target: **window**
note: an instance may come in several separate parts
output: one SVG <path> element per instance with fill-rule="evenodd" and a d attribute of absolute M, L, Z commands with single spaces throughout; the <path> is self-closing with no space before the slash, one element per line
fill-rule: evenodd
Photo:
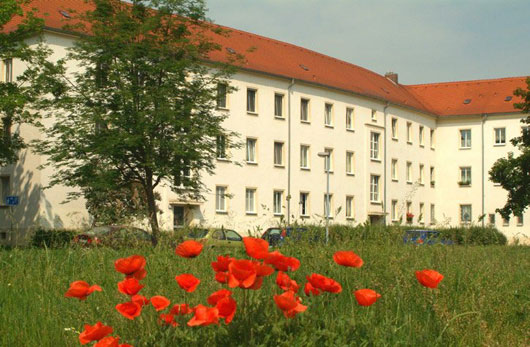
<path fill-rule="evenodd" d="M 248 88 L 247 91 L 247 112 L 254 113 L 256 113 L 256 98 L 257 90 Z"/>
<path fill-rule="evenodd" d="M 392 159 L 391 164 L 391 178 L 393 181 L 397 181 L 398 179 L 398 167 L 397 169 L 398 164 L 398 160 L 396 159 Z"/>
<path fill-rule="evenodd" d="M 376 175 L 371 175 L 370 182 L 370 201 L 373 202 L 379 202 L 379 180 L 380 176 Z"/>
<path fill-rule="evenodd" d="M 506 128 L 496 128 L 494 129 L 495 139 L 495 145 L 505 145 L 506 143 Z"/>
<path fill-rule="evenodd" d="M 353 213 L 354 200 L 353 196 L 346 196 L 346 203 L 345 210 L 346 218 L 349 219 L 353 219 L 354 216 Z"/>
<path fill-rule="evenodd" d="M 391 131 L 392 139 L 393 139 L 397 140 L 398 136 L 398 132 L 397 134 L 398 128 L 398 119 L 396 118 L 392 118 L 391 123 Z"/>
<path fill-rule="evenodd" d="M 303 216 L 308 216 L 309 214 L 309 193 L 303 192 L 301 192 L 300 195 L 300 203 L 299 201 L 300 207 L 300 215 Z"/>
<path fill-rule="evenodd" d="M 430 145 L 431 149 L 434 149 L 435 147 L 435 131 L 436 130 L 432 129 L 430 131 Z"/>
<path fill-rule="evenodd" d="M 329 148 L 325 148 L 324 151 L 324 152 L 329 153 L 329 155 L 325 157 L 325 162 L 324 160 L 325 168 L 324 166 L 325 172 L 330 171 L 328 172 L 333 172 L 334 161 L 333 160 L 333 149 Z"/>
<path fill-rule="evenodd" d="M 0 65 L 0 82 L 12 82 L 13 72 L 13 68 L 12 59 L 5 59 Z"/>
<path fill-rule="evenodd" d="M 325 125 L 328 126 L 333 126 L 333 121 L 332 117 L 333 105 L 328 103 L 326 103 L 325 106 Z"/>
<path fill-rule="evenodd" d="M 406 179 L 407 183 L 412 183 L 412 164 L 411 162 L 407 162 L 406 167 L 407 168 L 406 173 Z"/>
<path fill-rule="evenodd" d="M 524 223 L 523 216 L 522 214 L 518 214 L 520 215 L 516 215 L 516 225 L 519 226 L 523 226 Z"/>
<path fill-rule="evenodd" d="M 435 169 L 434 167 L 430 167 L 430 181 L 431 187 L 435 187 Z"/>
<path fill-rule="evenodd" d="M 460 205 L 460 217 L 461 223 L 471 223 L 472 217 L 472 212 L 471 205 L 465 204 L 467 205 Z"/>
<path fill-rule="evenodd" d="M 431 225 L 436 224 L 435 210 L 435 206 L 434 204 L 430 204 L 430 223 Z"/>
<path fill-rule="evenodd" d="M 216 189 L 216 212 L 226 212 L 226 201 L 225 203 L 226 195 L 226 187 L 222 186 L 217 186 Z"/>
<path fill-rule="evenodd" d="M 5 205 L 7 204 L 6 199 L 10 194 L 10 176 L 0 176 L 0 205 Z"/>
<path fill-rule="evenodd" d="M 284 165 L 283 160 L 283 148 L 284 144 L 281 142 L 274 142 L 274 165 L 277 166 L 282 166 Z"/>
<path fill-rule="evenodd" d="M 303 169 L 308 169 L 310 168 L 309 163 L 309 156 L 310 146 L 308 145 L 301 145 L 300 148 L 300 168 Z"/>
<path fill-rule="evenodd" d="M 227 108 L 227 85 L 223 83 L 219 83 L 217 86 L 217 95 L 216 104 L 218 108 L 225 109 Z"/>
<path fill-rule="evenodd" d="M 256 212 L 256 189 L 252 188 L 246 188 L 245 198 L 246 204 L 246 213 L 249 214 L 255 214 Z"/>
<path fill-rule="evenodd" d="M 346 173 L 350 175 L 353 175 L 354 173 L 354 152 L 347 151 L 346 154 Z"/>
<path fill-rule="evenodd" d="M 489 224 L 494 226 L 496 221 L 495 218 L 496 220 L 496 215 L 494 214 L 489 214 L 488 216 L 488 220 Z"/>
<path fill-rule="evenodd" d="M 225 232 L 222 230 L 214 230 L 212 234 L 212 239 L 217 240 L 226 240 Z"/>
<path fill-rule="evenodd" d="M 419 223 L 424 224 L 424 213 L 425 215 L 424 207 L 424 203 L 420 203 L 419 206 L 419 214 L 418 219 Z"/>
<path fill-rule="evenodd" d="M 324 194 L 324 216 L 329 218 L 333 218 L 333 210 L 332 212 L 333 206 L 333 194 Z"/>
<path fill-rule="evenodd" d="M 376 132 L 371 132 L 370 135 L 370 158 L 373 160 L 379 160 L 379 150 L 380 146 L 379 142 L 380 134 Z"/>
<path fill-rule="evenodd" d="M 424 185 L 424 166 L 425 165 L 421 164 L 419 166 L 419 183 L 422 185 Z"/>
<path fill-rule="evenodd" d="M 398 201 L 396 200 L 392 200 L 391 205 L 391 220 L 393 221 L 397 221 L 397 207 Z"/>
<path fill-rule="evenodd" d="M 374 122 L 378 121 L 377 120 L 377 111 L 373 109 L 371 111 L 371 120 Z"/>
<path fill-rule="evenodd" d="M 354 118 L 353 114 L 354 110 L 353 108 L 347 108 L 346 111 L 346 129 L 349 130 L 353 130 L 354 128 Z"/>
<path fill-rule="evenodd" d="M 459 184 L 462 185 L 470 185 L 471 183 L 471 167 L 460 167 L 460 180 Z"/>
<path fill-rule="evenodd" d="M 284 95 L 275 93 L 277 94 L 274 95 L 274 113 L 275 117 L 279 118 L 283 118 L 283 103 Z"/>
<path fill-rule="evenodd" d="M 309 122 L 309 99 L 305 99 L 303 98 L 301 99 L 300 118 L 302 122 Z"/>
<path fill-rule="evenodd" d="M 502 221 L 503 219 L 503 226 L 509 226 L 509 223 L 510 219 L 508 218 L 504 218 L 503 216 Z"/>
<path fill-rule="evenodd" d="M 283 213 L 282 209 L 283 195 L 283 191 L 274 191 L 273 196 L 273 211 L 274 215 L 282 215 Z"/>
<path fill-rule="evenodd" d="M 191 173 L 190 160 L 184 159 L 180 159 L 179 162 L 179 168 L 180 169 L 175 172 L 174 181 L 175 186 L 185 187 L 190 185 Z"/>
<path fill-rule="evenodd" d="M 218 159 L 226 159 L 226 137 L 222 135 L 218 135 L 216 139 L 216 155 Z"/>
<path fill-rule="evenodd" d="M 230 230 L 225 230 L 226 239 L 230 241 L 242 241 L 242 237 L 235 232 L 236 231 Z"/>
<path fill-rule="evenodd" d="M 462 129 L 464 130 L 460 130 L 460 148 L 463 149 L 471 148 L 471 129 Z"/>
<path fill-rule="evenodd" d="M 256 163 L 256 146 L 257 140 L 254 138 L 247 138 L 246 143 L 246 159 L 247 163 Z"/>
<path fill-rule="evenodd" d="M 424 145 L 424 128 L 425 127 L 421 126 L 419 128 L 419 144 L 422 148 Z"/>
<path fill-rule="evenodd" d="M 173 229 L 175 230 L 181 228 L 185 226 L 185 210 L 183 206 L 173 206 L 173 222 L 174 226 Z"/>
<path fill-rule="evenodd" d="M 406 209 L 407 214 L 412 214 L 412 208 L 411 210 L 412 205 L 412 202 L 408 201 L 407 202 L 407 211 Z"/>
<path fill-rule="evenodd" d="M 408 143 L 412 143 L 412 124 L 411 122 L 407 122 L 407 141 Z"/>

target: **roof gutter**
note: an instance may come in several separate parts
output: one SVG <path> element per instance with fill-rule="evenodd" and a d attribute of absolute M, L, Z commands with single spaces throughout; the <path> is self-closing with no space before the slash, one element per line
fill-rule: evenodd
<path fill-rule="evenodd" d="M 383 216 L 384 225 L 387 225 L 387 220 L 388 216 L 387 211 L 387 139 L 388 141 L 387 134 L 387 110 L 389 107 L 390 103 L 387 101 L 383 111 L 384 113 L 384 128 L 383 132 L 384 136 L 384 160 L 383 183 L 384 187 L 383 202 L 383 206 L 384 218 Z"/>

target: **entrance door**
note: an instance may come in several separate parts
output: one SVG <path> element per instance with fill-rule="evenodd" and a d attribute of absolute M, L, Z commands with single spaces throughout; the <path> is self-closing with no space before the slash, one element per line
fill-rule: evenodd
<path fill-rule="evenodd" d="M 174 222 L 174 229 L 176 229 L 181 228 L 185 226 L 185 207 L 183 206 L 173 206 Z"/>
<path fill-rule="evenodd" d="M 383 223 L 383 216 L 377 215 L 369 215 L 369 220 L 371 225 L 382 225 Z"/>

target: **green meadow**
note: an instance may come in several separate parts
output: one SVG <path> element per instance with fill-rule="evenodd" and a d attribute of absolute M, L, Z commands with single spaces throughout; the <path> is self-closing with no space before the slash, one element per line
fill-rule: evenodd
<path fill-rule="evenodd" d="M 213 280 L 214 272 L 209 264 L 226 250 L 206 249 L 196 259 L 184 259 L 175 255 L 173 247 L 161 245 L 156 248 L 122 249 L 98 248 L 89 249 L 79 248 L 45 249 L 33 248 L 0 250 L 0 346 L 79 346 L 78 335 L 85 323 L 92 325 L 99 321 L 114 328 L 113 336 L 121 336 L 120 342 L 140 346 L 357 346 L 530 346 L 530 246 L 488 246 L 444 245 L 422 246 L 405 245 L 398 239 L 369 238 L 351 239 L 325 245 L 316 244 L 291 244 L 281 248 L 282 253 L 299 258 L 302 266 L 290 275 L 303 288 L 306 276 L 314 272 L 331 277 L 343 285 L 341 294 L 324 293 L 316 297 L 306 297 L 301 288 L 299 294 L 308 309 L 292 319 L 286 319 L 273 301 L 273 295 L 282 293 L 275 283 L 276 274 L 266 278 L 260 291 L 233 289 L 233 296 L 239 305 L 233 323 L 191 328 L 185 325 L 191 316 L 180 317 L 178 327 L 160 326 L 157 322 L 158 314 L 152 306 L 145 306 L 140 317 L 132 321 L 121 316 L 115 309 L 116 304 L 128 301 L 126 296 L 118 292 L 117 284 L 124 276 L 114 270 L 114 260 L 134 254 L 144 255 L 147 260 L 147 276 L 142 282 L 145 286 L 140 293 L 146 296 L 165 295 L 173 303 L 206 304 L 207 296 L 224 286 Z M 102 286 L 103 291 L 93 293 L 84 301 L 63 297 L 70 283 L 76 280 L 82 280 Z M 414 272 L 425 268 L 435 269 L 445 276 L 438 289 L 432 290 L 421 286 L 416 280 Z M 353 250 L 364 259 L 362 268 L 345 268 L 334 263 L 332 257 L 336 250 Z M 375 289 L 383 297 L 370 307 L 360 307 L 351 292 L 363 288 Z M 196 292 L 188 293 L 179 288 L 174 278 L 180 273 L 191 273 L 202 280 Z M 232 251 L 232 256 L 247 257 L 243 251 Z"/>

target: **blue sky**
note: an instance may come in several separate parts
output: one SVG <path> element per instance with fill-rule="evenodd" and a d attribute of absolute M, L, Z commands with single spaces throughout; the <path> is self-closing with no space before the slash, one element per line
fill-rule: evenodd
<path fill-rule="evenodd" d="M 209 18 L 219 24 L 277 39 L 317 51 L 361 66 L 381 74 L 391 70 L 399 73 L 399 83 L 410 84 L 530 75 L 530 0 L 207 0 Z"/>

